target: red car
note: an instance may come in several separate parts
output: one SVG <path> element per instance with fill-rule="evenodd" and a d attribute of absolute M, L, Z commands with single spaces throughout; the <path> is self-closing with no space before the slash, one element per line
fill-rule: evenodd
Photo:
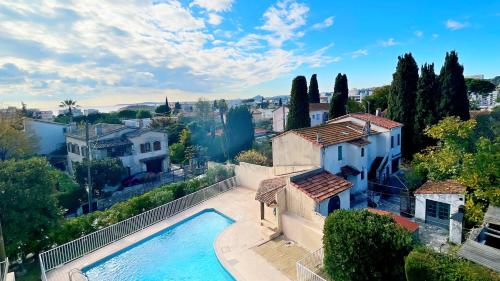
<path fill-rule="evenodd" d="M 136 174 L 135 174 L 128 177 L 122 181 L 122 187 L 126 187 L 144 183 L 145 182 L 147 182 L 155 180 L 158 176 L 157 174 L 148 172 L 141 172 Z"/>

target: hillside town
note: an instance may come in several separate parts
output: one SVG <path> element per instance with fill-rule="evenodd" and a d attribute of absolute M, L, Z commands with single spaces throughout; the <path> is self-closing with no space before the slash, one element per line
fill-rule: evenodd
<path fill-rule="evenodd" d="M 180 98 L 176 93 L 164 91 L 138 95 L 132 100 L 125 90 L 130 81 L 148 88 L 147 71 L 134 71 L 146 77 L 128 76 L 124 81 L 86 86 L 96 93 L 100 87 L 124 91 L 123 100 L 106 103 L 91 103 L 79 92 L 47 98 L 48 104 L 20 94 L 18 103 L 0 104 L 0 281 L 199 280 L 347 281 L 378 280 L 426 281 L 500 280 L 500 76 L 471 73 L 460 49 L 443 49 L 438 61 L 426 61 L 423 55 L 410 49 L 392 57 L 389 76 L 372 85 L 357 82 L 357 71 L 338 66 L 325 72 L 314 67 L 292 69 L 278 80 L 286 80 L 286 90 L 247 90 L 229 95 L 206 94 L 199 97 Z M 292 0 L 278 2 L 265 11 L 263 18 L 270 21 L 256 30 L 270 30 L 276 26 L 293 28 L 296 18 L 310 11 L 306 4 Z M 167 9 L 195 13 L 201 8 L 208 24 L 216 26 L 222 23 L 221 15 L 232 9 L 233 1 L 224 7 L 196 0 L 186 6 L 178 2 L 155 3 Z M 18 80 L 9 76 L 16 64 L 8 63 L 0 45 L 0 91 L 11 91 L 16 83 L 33 83 L 35 75 Z M 8 17 L 24 10 L 0 3 L 0 16 Z M 103 59 L 94 66 L 102 76 L 108 72 L 98 65 L 119 59 L 96 52 Z M 313 25 L 309 30 L 327 29 L 335 22 L 334 17 Z M 183 27 L 175 40 L 190 42 L 187 33 L 196 31 Z M 447 21 L 448 30 L 460 30 L 470 25 Z M 254 33 L 246 49 L 261 48 Z M 409 44 L 389 39 L 380 48 Z M 286 39 L 277 36 L 271 44 L 284 48 Z M 369 51 L 360 50 L 343 56 L 355 59 Z M 133 31 L 115 28 L 112 33 L 122 37 Z M 173 28 L 158 20 L 158 33 Z M 168 24 L 179 25 L 188 20 L 173 17 Z M 82 59 L 68 56 L 61 65 Z M 192 80 L 192 88 L 209 85 Z M 88 83 L 84 78 L 69 81 L 75 84 Z M 181 79 L 182 67 L 171 71 Z M 219 72 L 213 61 L 208 72 Z M 231 66 L 235 79 L 241 69 Z M 257 60 L 251 67 L 263 71 Z M 286 22 L 277 22 L 288 11 Z M 65 18 L 50 18 L 61 23 L 61 29 Z M 299 40 L 302 34 L 288 35 Z M 207 81 L 214 78 L 202 72 Z M 37 77 L 50 77 L 40 72 Z"/>

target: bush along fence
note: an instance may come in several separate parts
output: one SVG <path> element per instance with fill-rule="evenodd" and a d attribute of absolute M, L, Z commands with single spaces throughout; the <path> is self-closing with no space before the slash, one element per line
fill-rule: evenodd
<path fill-rule="evenodd" d="M 169 202 L 152 209 L 126 219 L 69 242 L 56 247 L 40 254 L 39 258 L 42 275 L 42 280 L 47 280 L 47 273 L 53 269 L 83 256 L 101 248 L 125 237 L 168 218 L 220 194 L 232 189 L 237 185 L 236 178 L 232 177 Z"/>

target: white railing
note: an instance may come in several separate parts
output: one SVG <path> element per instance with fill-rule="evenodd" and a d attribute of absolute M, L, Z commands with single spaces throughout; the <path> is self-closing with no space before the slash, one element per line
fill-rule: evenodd
<path fill-rule="evenodd" d="M 297 275 L 297 281 L 326 281 L 326 279 L 320 276 L 319 273 L 323 267 L 323 262 L 324 254 L 323 247 L 313 252 L 308 255 L 301 260 L 297 261 L 296 265 Z"/>
<path fill-rule="evenodd" d="M 53 269 L 83 256 L 154 224 L 159 222 L 205 201 L 215 196 L 230 190 L 237 185 L 235 176 L 170 202 L 135 216 L 74 240 L 51 249 L 39 255 L 40 264 L 42 275 L 42 280 L 47 280 L 46 273 Z"/>
<path fill-rule="evenodd" d="M 7 257 L 4 261 L 0 262 L 0 281 L 5 281 L 7 278 L 8 270 L 9 266 L 9 262 Z"/>

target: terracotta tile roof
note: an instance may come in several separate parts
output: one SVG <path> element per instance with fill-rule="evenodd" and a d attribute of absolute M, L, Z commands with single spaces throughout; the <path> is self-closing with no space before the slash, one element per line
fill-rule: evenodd
<path fill-rule="evenodd" d="M 115 138 L 99 140 L 91 142 L 91 147 L 97 149 L 102 149 L 112 147 L 125 146 L 132 145 L 131 141 L 125 138 Z"/>
<path fill-rule="evenodd" d="M 356 139 L 348 142 L 351 144 L 361 147 L 361 146 L 365 146 L 371 143 L 371 142 L 366 139 L 362 138 L 358 138 L 360 139 Z"/>
<path fill-rule="evenodd" d="M 93 139 L 97 137 L 96 132 L 96 126 L 100 126 L 102 133 L 100 136 L 101 137 L 105 135 L 119 131 L 125 129 L 129 128 L 121 124 L 119 124 L 97 123 L 99 124 L 90 125 L 89 128 L 89 139 Z M 67 135 L 71 137 L 81 139 L 85 139 L 86 134 L 86 130 L 85 127 L 81 127 L 83 128 L 77 128 L 76 131 L 68 132 Z"/>
<path fill-rule="evenodd" d="M 345 118 L 352 117 L 365 121 L 369 121 L 373 124 L 387 129 L 391 129 L 402 126 L 404 125 L 400 123 L 387 118 L 382 117 L 366 113 L 351 113 L 353 114 L 348 114 L 331 120 L 328 122 L 339 120 L 341 120 Z"/>
<path fill-rule="evenodd" d="M 370 208 L 367 208 L 367 210 L 373 213 L 381 215 L 386 215 L 390 216 L 395 220 L 396 224 L 397 224 L 406 229 L 410 232 L 412 233 L 418 230 L 419 226 L 418 224 L 408 219 L 396 214 L 392 213 L 388 211 Z"/>
<path fill-rule="evenodd" d="M 352 187 L 353 185 L 351 182 L 347 181 L 340 177 L 332 174 L 326 171 L 321 171 L 321 172 L 308 175 L 307 173 L 302 177 L 300 176 L 292 181 L 292 185 L 296 187 L 300 190 L 306 194 L 311 198 L 318 202 L 322 201 L 344 191 Z"/>
<path fill-rule="evenodd" d="M 309 103 L 309 111 L 319 111 L 323 110 L 328 111 L 329 109 L 329 104 L 327 103 Z"/>
<path fill-rule="evenodd" d="M 286 185 L 286 180 L 283 176 L 278 178 L 269 179 L 265 180 L 261 181 L 261 182 L 257 191 L 255 199 L 256 200 L 260 202 L 265 203 L 268 207 L 273 205 L 277 203 L 276 200 L 275 196 L 278 191 Z"/>
<path fill-rule="evenodd" d="M 290 131 L 295 133 L 316 144 L 326 146 L 358 139 L 364 136 L 362 131 L 362 127 L 350 121 L 345 121 L 347 122 L 324 124 L 326 125 L 298 129 Z M 317 142 L 318 132 L 321 141 Z M 373 134 L 376 131 L 372 130 Z"/>
<path fill-rule="evenodd" d="M 429 181 L 425 182 L 422 186 L 415 191 L 415 194 L 462 194 L 466 192 L 466 187 L 459 183 L 455 181 L 451 180 L 444 181 Z"/>
<path fill-rule="evenodd" d="M 476 119 L 477 117 L 491 114 L 489 111 L 483 110 L 484 111 L 476 110 L 472 110 L 468 113 L 470 113 L 470 118 L 472 119 Z"/>

